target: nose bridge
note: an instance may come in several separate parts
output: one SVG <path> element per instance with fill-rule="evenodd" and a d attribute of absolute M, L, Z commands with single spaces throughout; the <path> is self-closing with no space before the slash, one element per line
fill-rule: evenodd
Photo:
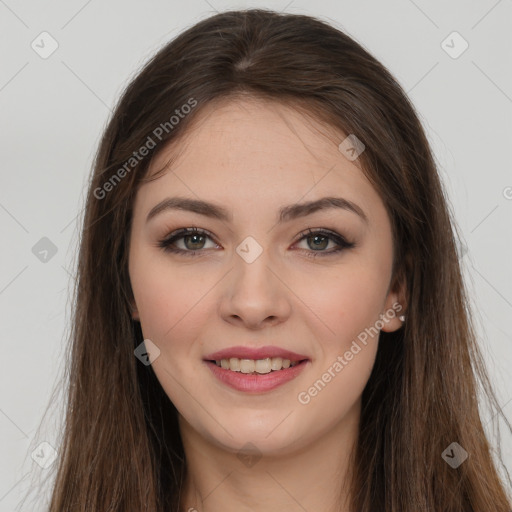
<path fill-rule="evenodd" d="M 274 294 L 272 289 L 276 284 L 272 278 L 273 274 L 270 268 L 272 265 L 269 248 L 264 248 L 253 236 L 248 236 L 235 248 L 234 263 L 234 270 L 235 292 L 240 294 L 240 292 L 255 295 L 262 293 L 265 294 Z"/>
<path fill-rule="evenodd" d="M 236 248 L 233 257 L 233 269 L 228 288 L 223 296 L 221 311 L 222 315 L 230 318 L 235 316 L 248 323 L 256 325 L 270 317 L 275 320 L 278 316 L 282 319 L 289 311 L 289 302 L 286 296 L 286 289 L 276 276 L 270 250 L 262 246 L 254 237 L 248 236 Z"/>

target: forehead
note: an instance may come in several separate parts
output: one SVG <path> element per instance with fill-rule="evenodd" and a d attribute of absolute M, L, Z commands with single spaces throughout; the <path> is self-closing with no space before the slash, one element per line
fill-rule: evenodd
<path fill-rule="evenodd" d="M 307 164 L 316 161 L 318 167 L 332 161 L 333 154 L 339 160 L 338 144 L 347 137 L 342 131 L 322 121 L 309 112 L 300 111 L 292 106 L 275 100 L 267 100 L 254 97 L 218 99 L 204 106 L 181 139 L 159 153 L 150 166 L 149 171 L 150 175 L 163 166 L 170 155 L 175 155 L 175 167 L 183 157 L 188 161 L 203 157 L 214 158 L 213 162 L 229 164 L 251 156 L 243 168 L 250 168 L 253 161 L 257 165 L 258 161 L 271 155 L 276 163 L 286 159 L 293 161 L 304 158 L 304 154 L 308 155 Z M 349 166 L 358 168 L 357 162 Z"/>
<path fill-rule="evenodd" d="M 377 210 L 374 214 L 382 214 L 384 208 L 378 195 L 360 168 L 359 162 L 347 160 L 338 147 L 346 137 L 345 133 L 288 105 L 274 101 L 251 98 L 216 102 L 205 106 L 180 140 L 160 151 L 148 169 L 149 176 L 164 167 L 167 161 L 172 161 L 165 172 L 155 180 L 141 187 L 138 202 L 158 201 L 173 193 L 197 198 L 250 206 L 258 209 L 268 207 L 272 201 L 283 205 L 303 200 L 313 200 L 326 195 L 340 195 L 360 204 L 364 210 Z"/>

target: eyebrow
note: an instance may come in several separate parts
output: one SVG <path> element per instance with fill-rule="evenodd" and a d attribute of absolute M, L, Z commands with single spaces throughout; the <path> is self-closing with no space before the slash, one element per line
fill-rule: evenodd
<path fill-rule="evenodd" d="M 352 212 L 359 216 L 365 223 L 369 223 L 368 218 L 364 211 L 356 204 L 346 199 L 339 197 L 324 197 L 317 200 L 289 205 L 282 207 L 279 211 L 278 222 L 280 223 L 306 216 L 321 210 L 336 208 Z M 232 216 L 228 210 L 221 206 L 206 201 L 189 198 L 179 197 L 170 197 L 163 200 L 153 207 L 146 217 L 146 223 L 162 212 L 169 210 L 184 210 L 226 222 L 231 222 Z"/>

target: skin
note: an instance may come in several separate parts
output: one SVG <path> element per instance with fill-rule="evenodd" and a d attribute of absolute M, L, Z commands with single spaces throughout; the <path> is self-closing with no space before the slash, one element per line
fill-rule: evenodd
<path fill-rule="evenodd" d="M 183 510 L 218 511 L 347 510 L 348 494 L 341 487 L 350 467 L 348 456 L 357 439 L 362 393 L 370 375 L 377 351 L 378 335 L 369 340 L 345 367 L 307 404 L 299 403 L 298 394 L 309 389 L 350 347 L 357 335 L 372 325 L 398 301 L 405 307 L 400 291 L 390 290 L 393 255 L 391 225 L 383 203 L 355 161 L 347 160 L 337 148 L 345 136 L 283 105 L 254 99 L 231 99 L 204 111 L 180 147 L 178 158 L 161 178 L 143 185 L 136 194 L 130 237 L 129 272 L 134 295 L 133 318 L 140 321 L 145 340 L 149 339 L 162 351 L 151 365 L 160 383 L 179 412 L 180 428 L 189 469 L 182 501 Z M 252 395 L 232 389 L 216 379 L 202 359 L 209 353 L 235 345 L 258 346 L 275 345 L 309 356 L 309 364 L 295 379 L 271 391 Z M 351 211 L 329 208 L 279 225 L 276 214 L 281 206 L 338 195 L 356 203 L 368 216 L 368 224 Z M 164 198 L 176 195 L 213 202 L 227 208 L 234 216 L 230 223 L 182 210 L 166 210 L 146 223 L 147 213 Z M 315 253 L 314 239 L 296 237 L 307 228 L 326 229 L 339 233 L 357 246 L 325 257 L 307 258 L 307 253 Z M 183 249 L 204 251 L 194 257 L 165 252 L 157 243 L 176 230 L 189 227 L 203 228 L 214 236 L 200 241 L 180 238 L 174 245 Z M 249 235 L 264 249 L 256 260 L 249 264 L 234 250 Z M 151 164 L 149 174 L 164 165 L 177 148 L 172 146 L 164 149 Z M 382 330 L 394 331 L 403 325 L 397 315 L 386 323 Z M 240 454 L 255 454 L 243 446 L 250 442 L 258 456 L 246 464 Z M 328 252 L 338 246 L 335 240 L 330 239 L 317 252 Z"/>

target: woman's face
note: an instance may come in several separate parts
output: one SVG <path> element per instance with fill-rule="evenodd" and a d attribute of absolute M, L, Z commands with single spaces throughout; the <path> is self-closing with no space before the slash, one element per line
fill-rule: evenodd
<path fill-rule="evenodd" d="M 378 329 L 393 331 L 400 327 L 398 297 L 390 287 L 393 252 L 391 227 L 385 207 L 349 152 L 344 153 L 337 147 L 347 136 L 331 139 L 315 131 L 313 121 L 282 105 L 258 100 L 229 101 L 203 112 L 200 123 L 189 134 L 177 160 L 163 176 L 142 186 L 137 193 L 131 230 L 129 272 L 135 300 L 133 318 L 140 320 L 144 338 L 150 340 L 161 352 L 151 364 L 159 382 L 180 413 L 180 425 L 222 448 L 234 452 L 250 442 L 262 453 L 277 454 L 305 446 L 359 417 L 361 395 L 373 367 L 378 341 Z M 185 206 L 153 208 L 172 198 L 193 200 L 199 207 L 192 211 Z M 168 147 L 151 163 L 149 174 L 164 165 L 174 150 Z M 185 228 L 198 228 L 204 232 L 178 235 L 172 242 L 171 235 Z M 302 205 L 329 197 L 338 199 L 307 208 Z M 286 369 L 279 358 L 292 361 Z M 169 241 L 167 249 L 158 245 L 163 240 Z M 221 367 L 210 360 L 219 358 Z"/>

